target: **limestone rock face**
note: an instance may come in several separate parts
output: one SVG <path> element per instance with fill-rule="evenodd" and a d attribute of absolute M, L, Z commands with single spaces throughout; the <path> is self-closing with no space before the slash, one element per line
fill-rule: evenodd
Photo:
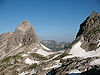
<path fill-rule="evenodd" d="M 97 47 L 97 45 L 100 39 L 100 14 L 95 12 L 95 11 L 88 17 L 87 18 L 80 26 L 80 28 L 77 34 L 76 39 L 78 39 L 82 37 L 84 37 L 84 42 L 81 47 L 85 49 L 86 51 L 95 50 Z"/>
<path fill-rule="evenodd" d="M 14 39 L 17 39 L 16 42 L 18 44 L 22 43 L 24 45 L 38 42 L 38 38 L 35 32 L 33 27 L 32 26 L 28 21 L 25 21 L 23 22 L 17 27 L 15 31 L 15 35 L 13 36 L 17 37 Z"/>
<path fill-rule="evenodd" d="M 78 32 L 75 40 L 70 44 L 69 43 L 69 47 L 66 50 L 66 52 L 70 54 L 71 55 L 69 55 L 65 57 L 60 60 L 60 64 L 61 63 L 63 64 L 59 67 L 55 69 L 53 69 L 46 74 L 49 75 L 99 75 L 100 73 L 100 53 L 99 55 L 100 51 L 100 14 L 95 12 L 95 10 L 80 26 L 80 28 Z M 87 55 L 84 54 L 86 53 Z M 91 56 L 88 56 L 89 55 Z"/>
<path fill-rule="evenodd" d="M 60 67 L 55 69 L 53 69 L 51 71 L 47 73 L 47 75 L 81 75 L 81 74 L 78 74 L 76 73 L 74 74 L 74 73 L 70 74 L 69 73 L 71 70 L 79 70 L 82 73 L 82 75 L 85 75 L 84 73 L 85 71 L 88 71 L 95 68 L 97 70 L 98 69 L 100 71 L 100 65 L 90 65 L 90 62 L 96 59 L 100 59 L 100 57 L 86 58 L 86 59 L 83 59 L 78 57 L 74 57 L 74 58 L 69 58 L 65 60 L 62 60 L 61 62 L 63 65 Z M 91 75 L 91 74 L 88 74 L 86 73 L 86 75 Z M 92 72 L 92 73 L 95 73 L 95 71 Z M 100 75 L 98 73 L 96 75 Z M 99 69 L 98 68 L 99 68 Z"/>
<path fill-rule="evenodd" d="M 40 43 L 39 42 L 39 40 L 35 32 L 33 27 L 32 26 L 28 21 L 26 21 L 22 22 L 16 29 L 15 32 L 5 33 L 0 35 L 0 47 L 1 51 L 0 49 L 1 53 L 0 52 L 1 56 L 3 55 L 4 57 L 5 53 L 6 53 L 6 54 L 16 49 L 17 49 L 17 47 L 29 45 L 34 44 L 32 45 Z"/>

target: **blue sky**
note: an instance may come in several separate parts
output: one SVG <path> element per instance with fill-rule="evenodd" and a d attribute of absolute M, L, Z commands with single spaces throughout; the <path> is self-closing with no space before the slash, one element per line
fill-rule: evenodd
<path fill-rule="evenodd" d="M 90 15 L 94 10 L 100 13 L 100 0 L 0 0 L 0 34 L 2 33 L 9 32 L 13 32 L 15 29 L 22 21 L 27 20 L 33 25 L 37 34 L 41 40 L 48 40 L 65 41 L 70 41 L 74 40 L 77 33 L 79 29 L 79 25 L 86 19 L 86 17 Z"/>

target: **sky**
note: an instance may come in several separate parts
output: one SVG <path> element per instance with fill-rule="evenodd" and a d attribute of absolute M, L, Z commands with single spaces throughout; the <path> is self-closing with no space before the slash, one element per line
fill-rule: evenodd
<path fill-rule="evenodd" d="M 96 12 L 100 13 L 100 0 L 0 0 L 0 35 L 1 33 L 10 32 L 14 32 L 15 28 L 22 22 L 26 20 L 27 20 L 34 26 L 35 30 L 35 31 L 40 39 L 41 40 L 48 40 L 65 41 L 69 42 L 73 40 L 74 40 L 79 29 L 80 24 L 95 10 Z"/>

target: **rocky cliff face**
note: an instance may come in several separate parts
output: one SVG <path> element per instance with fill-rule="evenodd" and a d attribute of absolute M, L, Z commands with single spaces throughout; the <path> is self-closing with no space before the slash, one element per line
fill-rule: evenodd
<path fill-rule="evenodd" d="M 64 56 L 63 54 L 63 56 L 60 60 L 60 64 L 61 62 L 62 64 L 59 68 L 53 69 L 49 72 L 48 71 L 47 75 L 99 75 L 100 73 L 100 14 L 95 12 L 95 10 L 80 26 L 80 28 L 78 32 L 75 40 L 70 44 L 68 48 L 66 48 L 66 52 L 68 52 L 68 54 Z"/>
<path fill-rule="evenodd" d="M 14 32 L 5 33 L 0 35 L 0 75 L 47 75 L 70 75 L 74 74 L 83 75 L 91 75 L 91 73 L 98 75 L 100 74 L 100 14 L 93 12 L 80 26 L 80 28 L 75 40 L 73 41 L 75 42 L 71 43 L 71 47 L 69 48 L 65 48 L 68 50 L 57 51 L 59 52 L 54 52 L 48 48 L 41 44 L 31 24 L 27 21 L 22 22 L 15 30 Z"/>
<path fill-rule="evenodd" d="M 31 24 L 27 21 L 22 22 L 16 29 L 15 32 L 5 33 L 0 35 L 0 48 L 1 50 L 0 51 L 4 51 L 2 52 L 0 52 L 2 54 L 0 55 L 1 57 L 6 55 L 5 54 L 7 55 L 8 54 L 11 52 L 12 52 L 17 49 L 17 47 L 28 45 L 34 44 L 35 45 L 39 43 L 39 40 L 36 34 L 35 33 L 34 29 Z"/>
<path fill-rule="evenodd" d="M 23 45 L 35 43 L 39 43 L 39 40 L 35 32 L 33 27 L 32 26 L 28 21 L 25 21 L 23 22 L 17 27 L 15 31 L 16 38 L 16 40 L 17 38 L 16 43 L 20 44 L 21 42 Z M 19 41 L 20 41 L 20 42 L 19 43 Z"/>
<path fill-rule="evenodd" d="M 87 51 L 89 51 L 97 49 L 97 46 L 99 42 L 100 38 L 100 14 L 95 12 L 95 11 L 88 17 L 87 18 L 80 26 L 80 28 L 77 34 L 76 39 L 83 37 L 84 39 L 84 41 L 82 45 L 80 46 L 83 48 Z"/>
<path fill-rule="evenodd" d="M 57 64 L 53 64 L 57 61 L 53 60 L 55 61 L 52 60 L 58 56 L 55 55 L 58 55 L 62 53 L 63 52 L 54 52 L 48 48 L 41 44 L 35 32 L 33 26 L 27 21 L 22 22 L 17 28 L 16 28 L 14 32 L 5 33 L 0 35 L 0 75 L 24 75 L 28 74 L 26 75 L 31 75 L 36 73 L 37 74 L 45 75 L 46 74 L 48 70 L 53 69 L 51 68 L 50 67 Z M 59 65 L 59 61 L 58 60 L 57 66 Z"/>
<path fill-rule="evenodd" d="M 48 71 L 47 75 L 82 75 L 80 74 L 85 75 L 93 75 L 94 74 L 95 75 L 99 75 L 98 71 L 97 73 L 94 72 L 98 70 L 99 72 L 100 70 L 100 65 L 93 65 L 91 62 L 95 60 L 100 59 L 100 57 L 87 58 L 83 59 L 79 57 L 74 57 L 72 58 L 64 59 L 60 61 L 62 64 L 63 65 L 58 68 L 54 69 L 52 69 L 49 73 Z M 86 72 L 91 73 L 89 71 L 93 69 L 95 68 L 95 71 L 92 71 L 93 74 L 87 74 Z"/>

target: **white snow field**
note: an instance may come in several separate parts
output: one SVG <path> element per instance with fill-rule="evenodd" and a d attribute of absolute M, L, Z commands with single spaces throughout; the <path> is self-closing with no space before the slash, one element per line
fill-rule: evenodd
<path fill-rule="evenodd" d="M 38 65 L 39 61 L 32 60 L 28 58 L 26 58 L 24 62 L 27 64 L 31 65 L 32 64 L 37 63 Z"/>
<path fill-rule="evenodd" d="M 90 62 L 90 65 L 100 65 L 100 59 L 95 59 L 95 60 Z"/>
<path fill-rule="evenodd" d="M 68 72 L 70 73 L 67 75 L 80 75 L 81 72 L 79 70 L 75 69 Z"/>
<path fill-rule="evenodd" d="M 79 41 L 75 44 L 74 44 L 70 50 L 70 53 L 68 53 L 72 55 L 66 56 L 62 59 L 65 59 L 75 57 L 81 57 L 85 58 L 89 57 L 93 57 L 97 56 L 100 57 L 100 46 L 98 49 L 91 51 L 86 52 L 83 48 L 80 47 L 82 43 L 83 42 Z"/>

